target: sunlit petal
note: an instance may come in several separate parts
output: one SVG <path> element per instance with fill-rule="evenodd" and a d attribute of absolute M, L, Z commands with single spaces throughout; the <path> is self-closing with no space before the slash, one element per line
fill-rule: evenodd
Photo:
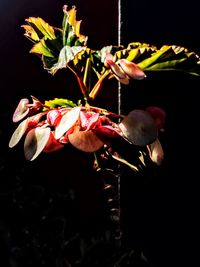
<path fill-rule="evenodd" d="M 86 131 L 92 129 L 93 128 L 98 124 L 99 120 L 99 113 L 96 113 L 94 114 L 88 119 Z"/>
<path fill-rule="evenodd" d="M 53 110 L 48 111 L 47 116 L 47 123 L 48 121 L 49 125 L 54 126 L 58 125 L 58 124 L 60 121 L 62 117 L 62 116 L 59 110 L 55 109 Z"/>
<path fill-rule="evenodd" d="M 9 142 L 9 147 L 11 148 L 15 146 L 20 140 L 26 131 L 28 127 L 29 121 L 28 117 L 27 119 L 23 120 L 18 126 L 14 132 Z"/>
<path fill-rule="evenodd" d="M 42 152 L 46 145 L 49 139 L 50 135 L 50 128 L 44 128 L 38 127 L 29 131 L 27 135 L 26 136 L 24 144 L 24 150 L 25 156 L 27 160 L 33 160 Z"/>
<path fill-rule="evenodd" d="M 81 107 L 76 107 L 74 108 L 73 108 L 64 115 L 63 116 L 55 130 L 55 138 L 58 139 L 62 137 L 70 128 L 74 126 L 74 125 L 77 121 L 79 117 Z"/>
<path fill-rule="evenodd" d="M 29 100 L 26 98 L 22 98 L 24 99 L 21 99 L 13 115 L 13 122 L 17 122 L 24 118 L 29 112 L 29 106 L 28 108 Z"/>

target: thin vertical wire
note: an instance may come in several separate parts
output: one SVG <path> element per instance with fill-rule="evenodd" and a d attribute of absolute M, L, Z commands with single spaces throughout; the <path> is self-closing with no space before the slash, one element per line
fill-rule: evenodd
<path fill-rule="evenodd" d="M 118 238 L 117 236 L 118 241 L 121 241 L 121 234 L 122 236 L 121 227 L 121 175 L 119 172 L 117 179 L 117 185 L 118 203 L 118 217 L 119 215 L 118 221 L 119 221 Z M 118 46 L 122 45 L 121 44 L 121 28 L 122 24 L 121 13 L 121 0 L 118 0 Z M 118 82 L 118 113 L 120 116 L 121 112 L 121 84 L 122 83 Z M 120 170 L 120 166 L 119 164 L 119 168 Z"/>
<path fill-rule="evenodd" d="M 121 29 L 122 23 L 121 14 L 122 16 L 121 7 L 121 0 L 118 0 L 118 46 L 122 45 L 121 44 Z M 118 113 L 120 116 L 121 112 L 121 84 L 122 83 L 118 82 Z"/>

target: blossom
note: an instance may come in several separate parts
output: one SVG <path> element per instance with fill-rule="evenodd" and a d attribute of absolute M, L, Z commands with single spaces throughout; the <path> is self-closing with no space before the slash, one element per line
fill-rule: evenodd
<path fill-rule="evenodd" d="M 134 79 L 141 80 L 145 78 L 146 76 L 145 74 L 138 65 L 126 59 L 120 59 L 115 62 L 115 58 L 112 54 L 108 53 L 107 52 L 104 64 L 109 68 L 111 69 L 116 79 L 120 81 L 120 83 L 125 84 L 129 84 L 129 82 L 131 78 Z"/>
<path fill-rule="evenodd" d="M 43 111 L 22 120 L 12 135 L 9 143 L 9 147 L 14 147 L 24 136 L 24 151 L 26 159 L 33 160 L 42 152 L 52 152 L 61 149 L 64 145 L 69 143 L 78 149 L 85 152 L 94 152 L 100 149 L 104 145 L 105 141 L 104 137 L 108 137 L 112 138 L 120 136 L 120 130 L 116 124 L 99 111 L 99 112 L 88 109 L 80 106 L 77 106 L 72 108 L 66 107 L 51 108 L 51 109 Z M 24 118 L 29 112 L 28 100 L 22 99 L 14 113 L 20 113 L 21 109 L 20 106 L 25 106 L 24 110 L 26 110 L 20 118 Z M 42 104 L 34 110 L 41 108 Z"/>
<path fill-rule="evenodd" d="M 96 107 L 87 106 L 87 107 L 78 106 L 70 107 L 64 106 L 52 107 L 43 105 L 38 99 L 32 96 L 33 103 L 31 105 L 26 98 L 21 99 L 14 113 L 13 117 L 15 122 L 21 121 L 11 137 L 9 144 L 11 148 L 18 144 L 23 137 L 24 139 L 24 150 L 25 158 L 29 160 L 34 160 L 42 152 L 50 153 L 63 148 L 67 144 L 71 144 L 76 148 L 84 152 L 95 152 L 101 149 L 105 145 L 112 146 L 112 138 L 122 138 L 134 145 L 140 147 L 147 147 L 151 160 L 159 165 L 163 159 L 164 155 L 158 136 L 158 131 L 164 127 L 165 112 L 160 108 L 151 106 L 145 110 L 133 109 L 126 117 L 125 115 L 120 123 L 116 123 L 108 117 L 113 113 L 106 112 Z"/>

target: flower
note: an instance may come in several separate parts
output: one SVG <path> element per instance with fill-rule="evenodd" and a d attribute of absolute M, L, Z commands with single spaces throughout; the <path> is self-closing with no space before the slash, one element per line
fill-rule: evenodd
<path fill-rule="evenodd" d="M 72 108 L 64 107 L 54 108 L 40 112 L 23 120 L 17 127 L 12 136 L 9 143 L 9 147 L 14 147 L 20 141 L 23 136 L 25 136 L 24 147 L 25 158 L 29 160 L 34 160 L 42 151 L 47 152 L 52 152 L 61 149 L 64 145 L 69 143 L 78 149 L 85 152 L 94 152 L 100 149 L 104 144 L 104 136 L 112 138 L 120 136 L 121 133 L 117 125 L 106 116 L 101 113 L 102 109 L 94 111 L 81 106 L 77 106 Z M 28 100 L 21 99 L 14 114 L 19 113 L 19 106 L 29 103 Z M 40 104 L 35 111 L 44 106 L 39 102 Z M 29 114 L 26 110 L 25 114 Z M 25 115 L 20 117 L 23 119 Z M 28 112 L 29 108 L 27 108 Z"/>
<path fill-rule="evenodd" d="M 129 82 L 131 78 L 135 79 L 140 80 L 144 79 L 146 76 L 144 72 L 134 63 L 126 59 L 120 59 L 115 62 L 115 59 L 113 55 L 107 52 L 104 64 L 111 69 L 116 79 L 120 81 L 120 83 L 125 84 L 129 84 Z"/>

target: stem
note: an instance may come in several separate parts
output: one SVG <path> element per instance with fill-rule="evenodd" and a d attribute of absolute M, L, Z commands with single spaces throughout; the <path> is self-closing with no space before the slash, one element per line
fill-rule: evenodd
<path fill-rule="evenodd" d="M 104 79 L 109 75 L 111 70 L 109 69 L 105 71 L 105 72 L 97 82 L 91 91 L 89 95 L 89 98 L 92 100 L 94 100 L 99 93 L 102 87 Z"/>
<path fill-rule="evenodd" d="M 67 67 L 73 72 L 76 77 L 81 90 L 81 92 L 83 95 L 86 102 L 87 104 L 89 100 L 89 96 L 87 90 L 85 86 L 82 78 L 77 74 L 75 70 L 72 69 L 69 65 L 68 63 Z"/>
<path fill-rule="evenodd" d="M 88 90 L 89 92 L 91 85 L 91 79 L 90 75 L 91 77 L 90 73 L 91 59 L 89 58 L 87 58 L 85 69 L 84 73 L 83 82 L 86 88 L 90 88 Z M 88 77 L 89 75 L 89 84 L 87 87 L 87 83 Z"/>
<path fill-rule="evenodd" d="M 97 107 L 89 105 L 88 107 L 82 107 L 84 110 L 84 108 L 96 111 L 100 113 L 103 113 L 105 115 L 109 115 L 114 117 L 117 118 L 121 119 L 122 118 L 123 120 L 124 116 L 124 115 L 119 114 L 121 115 L 105 110 L 107 109 L 104 109 Z"/>

